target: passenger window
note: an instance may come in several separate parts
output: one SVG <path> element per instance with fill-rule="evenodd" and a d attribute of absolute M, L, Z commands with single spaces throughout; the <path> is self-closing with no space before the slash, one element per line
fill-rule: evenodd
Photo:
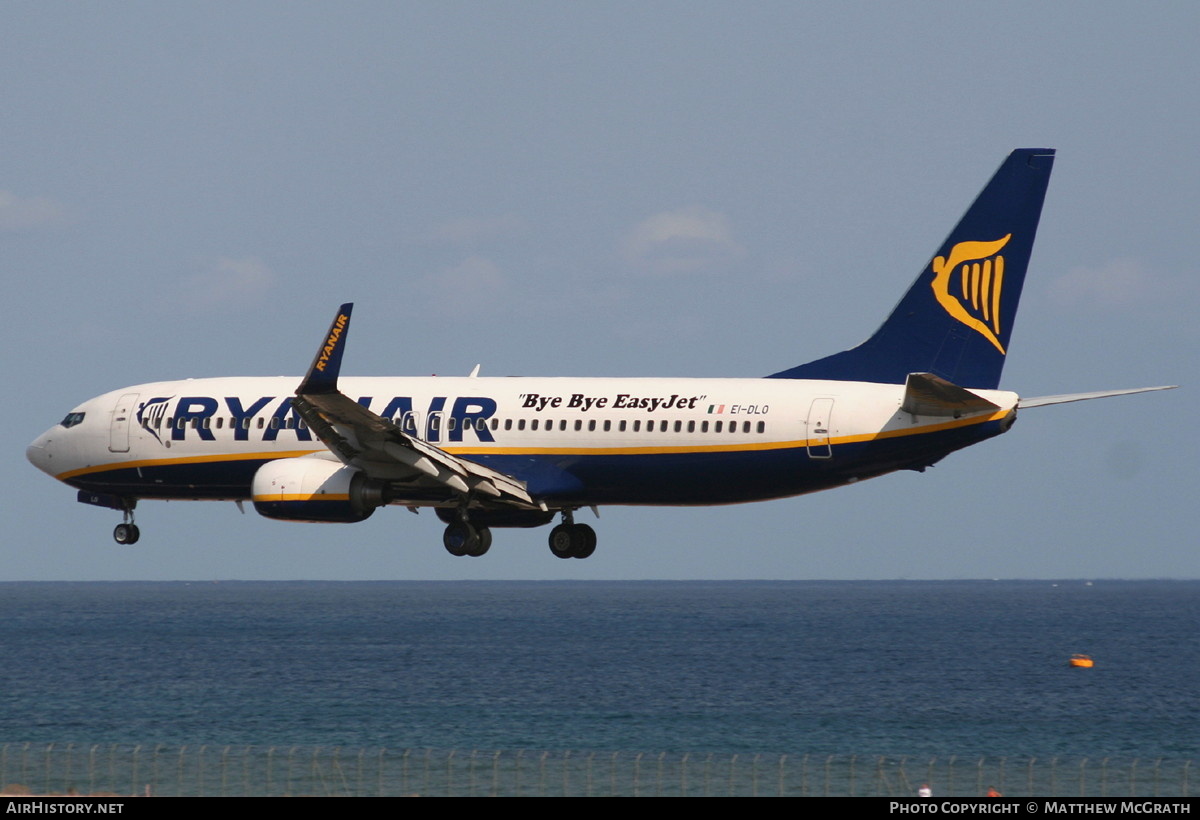
<path fill-rule="evenodd" d="M 493 418 L 491 421 L 491 429 L 496 431 L 499 427 L 499 419 Z"/>
<path fill-rule="evenodd" d="M 538 430 L 539 419 L 534 419 L 531 421 L 531 425 L 530 430 L 534 431 Z"/>
<path fill-rule="evenodd" d="M 695 432 L 695 420 L 689 420 L 687 424 L 687 430 L 690 434 Z"/>
<path fill-rule="evenodd" d="M 594 432 L 596 428 L 596 421 L 593 419 L 588 421 L 588 432 Z"/>
<path fill-rule="evenodd" d="M 574 427 L 575 431 L 581 431 L 582 429 L 582 420 L 577 420 L 575 421 L 575 425 Z"/>
<path fill-rule="evenodd" d="M 257 425 L 256 425 L 258 429 L 264 429 L 264 421 L 265 421 L 263 417 L 258 417 L 257 421 Z"/>
<path fill-rule="evenodd" d="M 681 432 L 682 428 L 682 421 L 676 420 L 674 424 L 674 431 L 677 433 Z"/>
<path fill-rule="evenodd" d="M 606 419 L 603 423 L 603 428 L 604 432 L 611 432 L 611 421 Z"/>
<path fill-rule="evenodd" d="M 765 432 L 765 422 L 759 421 L 757 424 L 757 433 L 761 434 Z"/>
<path fill-rule="evenodd" d="M 632 431 L 636 433 L 640 431 L 640 420 L 635 419 L 633 423 Z"/>
<path fill-rule="evenodd" d="M 709 429 L 709 422 L 706 420 L 701 422 L 701 433 L 707 433 Z"/>
<path fill-rule="evenodd" d="M 750 433 L 751 424 L 748 420 L 743 423 L 743 433 Z"/>
<path fill-rule="evenodd" d="M 722 433 L 722 421 L 719 420 L 714 423 L 714 433 Z"/>
<path fill-rule="evenodd" d="M 627 423 L 626 420 L 623 419 L 619 421 L 618 429 L 619 427 L 619 432 L 625 432 Z"/>
<path fill-rule="evenodd" d="M 504 419 L 504 429 L 509 432 L 512 428 L 512 419 Z"/>
<path fill-rule="evenodd" d="M 522 418 L 518 420 L 518 430 L 521 431 L 525 430 L 526 424 L 526 420 Z"/>

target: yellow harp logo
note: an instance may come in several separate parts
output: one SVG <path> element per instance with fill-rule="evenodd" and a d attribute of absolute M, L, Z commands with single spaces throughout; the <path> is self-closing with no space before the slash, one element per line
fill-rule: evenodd
<path fill-rule="evenodd" d="M 1012 233 L 992 242 L 969 241 L 958 243 L 951 248 L 948 257 L 936 256 L 931 265 L 935 275 L 932 286 L 936 299 L 950 316 L 980 333 L 1003 355 L 1006 351 L 998 338 L 1001 328 L 1000 308 L 1004 274 L 1004 257 L 997 254 L 1011 239 Z"/>

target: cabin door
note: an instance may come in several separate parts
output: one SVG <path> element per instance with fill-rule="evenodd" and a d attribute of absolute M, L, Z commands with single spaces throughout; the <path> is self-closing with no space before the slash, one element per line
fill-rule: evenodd
<path fill-rule="evenodd" d="M 130 426 L 139 394 L 135 393 L 121 395 L 114 406 L 110 427 L 110 434 L 109 451 L 114 452 L 129 452 Z"/>
<path fill-rule="evenodd" d="M 834 402 L 833 398 L 818 398 L 813 400 L 806 423 L 807 452 L 811 459 L 828 459 L 832 457 L 832 453 L 830 441 L 831 419 Z"/>

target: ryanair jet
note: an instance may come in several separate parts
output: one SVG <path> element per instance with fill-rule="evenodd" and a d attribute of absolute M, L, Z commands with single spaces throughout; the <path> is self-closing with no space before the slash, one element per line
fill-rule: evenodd
<path fill-rule="evenodd" d="M 353 306 L 342 304 L 304 378 L 220 378 L 151 383 L 121 389 L 83 402 L 26 449 L 33 465 L 78 490 L 78 501 L 122 511 L 114 539 L 128 545 L 140 538 L 133 514 L 140 499 L 252 501 L 257 512 L 274 519 L 310 522 L 358 522 L 385 506 L 431 507 L 445 524 L 444 547 L 453 555 L 482 556 L 491 546 L 493 528 L 542 526 L 560 518 L 549 534 L 550 550 L 559 558 L 587 558 L 597 547 L 594 529 L 575 520 L 578 510 L 606 505 L 712 505 L 777 499 L 842 486 L 901 469 L 922 471 L 948 454 L 1010 430 L 1021 408 L 1163 389 L 1158 387 L 1023 399 L 998 387 L 1054 157 L 1052 149 L 1021 149 L 1010 154 L 878 331 L 857 347 L 757 379 L 479 378 L 477 369 L 467 378 L 353 378 L 340 375 Z"/>

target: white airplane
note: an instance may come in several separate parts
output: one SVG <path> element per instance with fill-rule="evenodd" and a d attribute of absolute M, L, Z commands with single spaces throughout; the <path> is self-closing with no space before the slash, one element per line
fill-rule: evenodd
<path fill-rule="evenodd" d="M 139 540 L 133 512 L 139 499 L 251 501 L 263 516 L 290 521 L 357 523 L 382 506 L 433 507 L 446 526 L 443 546 L 454 555 L 482 556 L 490 548 L 492 527 L 538 527 L 562 516 L 549 535 L 550 550 L 559 558 L 586 558 L 596 549 L 595 530 L 573 519 L 577 510 L 605 505 L 713 505 L 781 498 L 837 487 L 901 469 L 922 471 L 949 453 L 1008 431 L 1021 408 L 1167 388 L 1158 387 L 1024 399 L 997 388 L 1054 157 L 1052 149 L 1021 149 L 1010 154 L 882 326 L 867 341 L 851 349 L 759 379 L 479 378 L 476 370 L 467 378 L 339 378 L 352 307 L 342 304 L 305 378 L 214 378 L 142 384 L 107 393 L 81 404 L 27 448 L 27 458 L 38 468 L 78 490 L 78 501 L 123 511 L 113 538 L 126 545 Z"/>

